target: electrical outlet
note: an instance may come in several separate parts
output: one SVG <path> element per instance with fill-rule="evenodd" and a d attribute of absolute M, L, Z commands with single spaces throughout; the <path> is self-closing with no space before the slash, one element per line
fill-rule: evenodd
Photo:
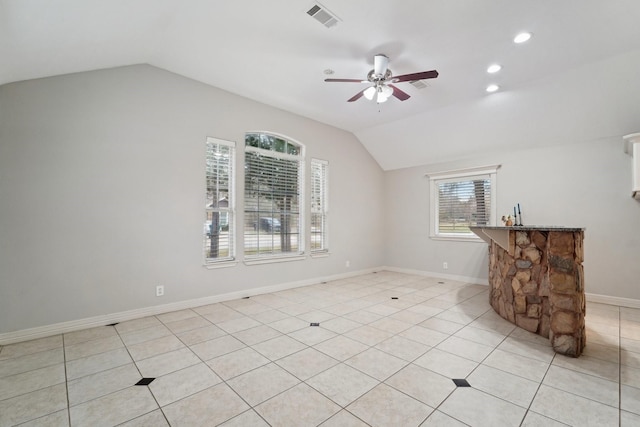
<path fill-rule="evenodd" d="M 345 264 L 345 265 L 348 269 L 350 266 L 350 262 L 348 259 Z"/>
<path fill-rule="evenodd" d="M 447 262 L 443 262 L 443 268 L 444 270 L 448 269 L 448 264 Z"/>
<path fill-rule="evenodd" d="M 164 286 L 160 285 L 161 286 L 156 286 L 156 296 L 159 297 L 163 296 L 164 294 Z"/>

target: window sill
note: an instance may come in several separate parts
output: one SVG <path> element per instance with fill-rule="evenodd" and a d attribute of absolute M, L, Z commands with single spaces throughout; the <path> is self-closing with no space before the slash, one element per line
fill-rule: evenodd
<path fill-rule="evenodd" d="M 204 267 L 210 270 L 213 269 L 225 268 L 232 267 L 236 266 L 239 263 L 235 260 L 231 260 L 229 261 L 225 261 L 215 262 L 204 264 Z"/>
<path fill-rule="evenodd" d="M 324 251 L 320 252 L 313 252 L 310 254 L 311 258 L 324 258 L 329 257 L 330 253 L 329 251 Z"/>
<path fill-rule="evenodd" d="M 462 237 L 463 236 L 458 236 L 450 235 L 452 236 L 444 235 L 430 235 L 430 239 L 434 240 L 447 241 L 469 242 L 474 243 L 485 243 L 484 241 L 475 235 Z"/>
<path fill-rule="evenodd" d="M 259 258 L 245 259 L 244 264 L 249 266 L 253 265 L 257 265 L 275 263 L 287 262 L 305 260 L 307 256 L 303 255 L 294 255 L 296 256 L 279 257 Z"/>

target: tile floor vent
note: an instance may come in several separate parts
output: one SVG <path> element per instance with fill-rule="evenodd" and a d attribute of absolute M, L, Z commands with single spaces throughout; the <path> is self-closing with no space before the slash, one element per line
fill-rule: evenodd
<path fill-rule="evenodd" d="M 308 16 L 309 15 L 325 26 L 325 27 L 330 28 L 334 26 L 338 23 L 339 19 L 335 14 L 331 13 L 327 8 L 323 6 L 316 2 L 307 12 Z"/>
<path fill-rule="evenodd" d="M 452 380 L 457 387 L 471 387 L 467 380 L 465 379 L 452 379 Z"/>
<path fill-rule="evenodd" d="M 398 300 L 398 297 L 391 297 L 392 300 Z"/>
<path fill-rule="evenodd" d="M 311 324 L 310 322 L 310 326 L 314 327 L 314 326 L 316 327 L 320 325 L 320 324 L 316 322 L 312 322 Z"/>
<path fill-rule="evenodd" d="M 144 386 L 148 385 L 155 380 L 155 378 L 151 378 L 147 377 L 148 378 L 143 378 L 134 385 L 139 386 Z"/>
<path fill-rule="evenodd" d="M 117 323 L 114 323 L 106 325 L 107 326 L 115 326 L 119 324 L 119 322 L 115 322 Z"/>
<path fill-rule="evenodd" d="M 417 81 L 412 81 L 409 83 L 415 87 L 415 88 L 419 89 L 423 89 L 429 87 L 429 85 L 425 82 L 422 80 L 415 80 Z"/>

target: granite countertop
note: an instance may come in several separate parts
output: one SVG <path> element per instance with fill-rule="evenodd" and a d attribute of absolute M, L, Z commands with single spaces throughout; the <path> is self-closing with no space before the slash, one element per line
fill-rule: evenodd
<path fill-rule="evenodd" d="M 543 231 L 556 231 L 573 232 L 584 231 L 585 228 L 566 227 L 560 226 L 547 226 L 527 225 L 525 226 L 471 226 L 470 229 L 476 228 L 480 229 L 495 230 L 503 230 L 526 231 L 538 230 Z"/>

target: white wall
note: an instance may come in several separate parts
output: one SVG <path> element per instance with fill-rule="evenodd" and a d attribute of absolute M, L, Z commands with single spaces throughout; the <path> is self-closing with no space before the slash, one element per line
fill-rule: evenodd
<path fill-rule="evenodd" d="M 0 87 L 0 322 L 0 333 L 282 283 L 303 281 L 382 266 L 382 234 L 377 232 L 382 222 L 383 172 L 352 134 L 147 66 L 133 66 L 15 83 Z M 307 160 L 314 157 L 330 161 L 330 222 L 331 256 L 324 258 L 248 267 L 241 262 L 234 268 L 207 270 L 201 264 L 204 196 L 204 146 L 207 135 L 238 143 L 238 171 L 242 170 L 244 132 L 251 130 L 271 131 L 286 135 L 306 145 Z M 243 181 L 239 174 L 237 206 L 241 212 Z M 155 297 L 155 285 L 165 285 L 165 297 Z M 243 259 L 241 238 L 238 244 L 238 258 Z M 351 270 L 345 268 L 345 260 L 351 260 Z"/>
<path fill-rule="evenodd" d="M 483 279 L 487 278 L 487 246 L 483 243 L 446 242 L 429 239 L 429 186 L 425 173 L 466 167 L 501 164 L 497 177 L 498 216 L 512 213 L 515 204 L 520 202 L 524 224 L 529 225 L 550 225 L 576 227 L 585 227 L 585 273 L 587 293 L 640 300 L 640 288 L 637 281 L 640 276 L 640 202 L 631 199 L 631 157 L 624 153 L 621 135 L 597 140 L 576 141 L 572 144 L 525 150 L 504 150 L 454 162 L 394 170 L 385 173 L 386 218 L 388 235 L 385 257 L 388 265 L 403 269 L 423 271 Z M 441 269 L 444 261 L 448 262 L 448 270 Z"/>

